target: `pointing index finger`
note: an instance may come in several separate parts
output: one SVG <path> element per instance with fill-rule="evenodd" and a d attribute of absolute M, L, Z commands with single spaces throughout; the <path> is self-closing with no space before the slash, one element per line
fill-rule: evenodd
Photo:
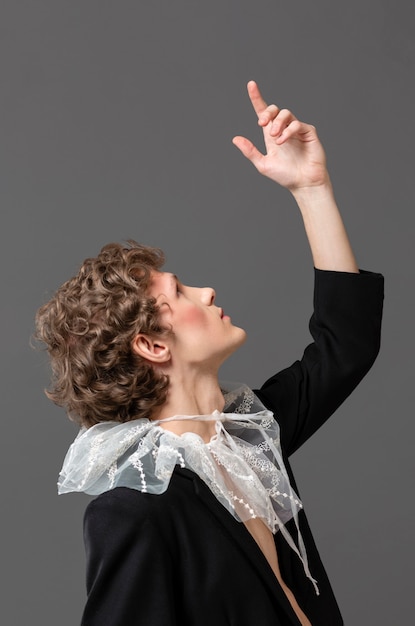
<path fill-rule="evenodd" d="M 251 101 L 253 107 L 256 113 L 259 117 L 262 112 L 266 110 L 267 106 L 266 102 L 265 102 L 255 81 L 252 80 L 247 83 L 248 94 Z"/>

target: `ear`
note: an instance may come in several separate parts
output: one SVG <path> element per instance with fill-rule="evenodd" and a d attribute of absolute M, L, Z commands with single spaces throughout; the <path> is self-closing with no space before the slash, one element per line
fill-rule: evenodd
<path fill-rule="evenodd" d="M 167 343 L 160 338 L 150 336 L 143 334 L 137 334 L 132 343 L 132 348 L 135 353 L 150 362 L 156 364 L 160 364 L 167 363 L 171 357 L 170 349 Z"/>

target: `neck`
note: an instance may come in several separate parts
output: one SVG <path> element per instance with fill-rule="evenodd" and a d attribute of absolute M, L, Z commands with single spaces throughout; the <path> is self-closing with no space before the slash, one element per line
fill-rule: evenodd
<path fill-rule="evenodd" d="M 219 385 L 217 375 L 211 374 L 200 375 L 200 373 L 196 376 L 170 376 L 169 390 L 167 400 L 154 417 L 154 419 L 161 420 L 178 415 L 209 415 L 216 410 L 222 411 L 224 406 L 224 397 Z M 215 433 L 215 421 L 173 420 L 165 424 L 165 428 L 181 436 L 184 432 L 194 432 L 200 435 L 207 442 Z"/>

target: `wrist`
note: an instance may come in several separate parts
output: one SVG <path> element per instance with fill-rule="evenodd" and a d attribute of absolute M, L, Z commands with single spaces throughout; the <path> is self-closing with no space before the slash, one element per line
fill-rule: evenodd
<path fill-rule="evenodd" d="M 301 208 L 305 204 L 326 201 L 334 196 L 333 189 L 329 176 L 328 176 L 322 181 L 316 184 L 301 186 L 290 189 L 290 191 L 294 198 Z"/>

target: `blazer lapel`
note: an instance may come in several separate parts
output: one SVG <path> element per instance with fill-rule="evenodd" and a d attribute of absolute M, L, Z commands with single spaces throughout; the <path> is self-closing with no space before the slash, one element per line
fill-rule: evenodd
<path fill-rule="evenodd" d="M 281 613 L 281 609 L 285 612 L 287 619 L 287 624 L 295 626 L 301 626 L 300 622 L 294 612 L 286 596 L 261 550 L 243 523 L 237 521 L 217 499 L 206 484 L 195 474 L 189 470 L 176 467 L 176 471 L 192 478 L 195 491 L 197 495 L 203 503 L 222 525 L 229 536 L 230 541 L 236 543 L 238 547 L 245 555 L 258 575 L 262 580 L 270 595 L 278 607 L 277 613 Z"/>

